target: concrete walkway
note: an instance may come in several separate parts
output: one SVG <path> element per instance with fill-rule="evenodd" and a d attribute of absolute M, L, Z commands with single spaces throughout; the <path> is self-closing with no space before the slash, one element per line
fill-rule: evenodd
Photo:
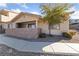
<path fill-rule="evenodd" d="M 21 40 L 16 38 L 8 37 L 0 34 L 0 44 L 4 44 L 15 49 L 19 50 L 20 51 L 27 52 L 31 52 L 42 53 L 46 53 L 59 54 L 64 54 L 67 55 L 65 54 L 70 55 L 79 55 L 79 44 L 71 43 L 64 43 L 54 42 L 56 43 L 48 42 L 30 42 L 25 40 Z"/>

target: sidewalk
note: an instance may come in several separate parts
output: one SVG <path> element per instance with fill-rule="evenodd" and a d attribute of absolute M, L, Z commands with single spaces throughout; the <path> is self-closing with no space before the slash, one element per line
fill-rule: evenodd
<path fill-rule="evenodd" d="M 74 43 L 63 43 L 55 42 L 57 43 L 47 42 L 28 42 L 30 41 L 21 40 L 14 38 L 8 37 L 0 34 L 0 44 L 4 44 L 15 49 L 19 50 L 20 51 L 27 52 L 31 52 L 42 53 L 46 53 L 59 54 L 63 54 L 67 55 L 65 54 L 70 55 L 77 55 L 75 54 L 79 55 L 79 44 L 77 43 L 78 44 Z"/>

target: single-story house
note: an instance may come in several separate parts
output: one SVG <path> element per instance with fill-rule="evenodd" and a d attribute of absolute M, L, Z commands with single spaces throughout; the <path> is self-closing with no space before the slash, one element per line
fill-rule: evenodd
<path fill-rule="evenodd" d="M 11 17 L 11 21 L 5 22 L 3 25 L 4 28 L 6 29 L 5 34 L 8 35 L 19 37 L 26 38 L 37 38 L 40 32 L 42 33 L 49 34 L 48 23 L 47 22 L 43 22 L 41 16 L 39 15 L 35 15 L 35 14 L 20 12 L 22 13 L 18 13 L 14 18 L 14 15 L 11 15 L 12 19 Z M 51 28 L 51 34 L 54 35 L 62 35 L 62 32 L 67 32 L 69 29 L 69 20 L 68 20 L 63 23 L 58 24 L 53 26 L 52 24 Z M 8 16 L 8 19 L 6 17 L 6 16 L 2 18 L 5 18 L 2 20 L 6 19 L 7 20 L 10 18 Z M 8 13 L 12 13 L 10 10 Z"/>

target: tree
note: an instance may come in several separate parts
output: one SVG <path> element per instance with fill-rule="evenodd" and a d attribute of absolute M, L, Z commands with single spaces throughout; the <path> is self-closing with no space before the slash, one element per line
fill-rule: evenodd
<path fill-rule="evenodd" d="M 70 18 L 70 14 L 74 13 L 72 12 L 68 12 L 66 11 L 70 8 L 69 7 L 66 3 L 64 6 L 59 6 L 53 7 L 53 8 L 48 5 L 41 5 L 41 13 L 43 16 L 43 21 L 46 22 L 47 21 L 49 25 L 48 24 L 49 28 L 49 35 L 51 35 L 51 27 L 49 26 L 53 25 L 51 26 L 58 24 L 62 23 L 62 22 L 66 21 Z"/>

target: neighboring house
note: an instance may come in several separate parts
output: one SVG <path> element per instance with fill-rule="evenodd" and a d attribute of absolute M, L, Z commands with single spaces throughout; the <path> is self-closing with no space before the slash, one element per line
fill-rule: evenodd
<path fill-rule="evenodd" d="M 70 29 L 74 29 L 79 30 L 79 23 L 75 23 L 77 24 L 70 24 Z"/>
<path fill-rule="evenodd" d="M 13 14 L 11 17 L 12 17 L 11 20 L 12 21 L 7 22 L 4 24 L 3 25 L 3 26 L 6 30 L 6 34 L 9 35 L 10 35 L 18 37 L 27 38 L 37 38 L 40 32 L 43 33 L 49 34 L 48 23 L 47 22 L 43 22 L 41 16 L 29 13 L 24 13 L 22 12 L 17 15 L 16 16 L 15 18 Z M 67 32 L 69 29 L 69 20 L 65 21 L 64 23 L 58 24 L 53 26 L 52 24 L 51 28 L 51 34 L 54 35 L 62 35 L 62 32 Z M 7 18 L 5 17 L 1 19 L 5 19 L 7 20 L 9 17 L 6 19 Z M 9 13 L 11 13 L 10 11 Z"/>
<path fill-rule="evenodd" d="M 74 29 L 79 30 L 79 19 L 70 19 L 70 20 L 69 23 L 70 21 L 69 27 L 70 25 L 70 29 Z"/>
<path fill-rule="evenodd" d="M 18 13 L 7 10 L 0 10 L 0 25 L 2 25 L 2 28 L 7 29 L 7 27 L 5 27 L 9 24 L 5 24 L 10 21 L 18 15 Z"/>
<path fill-rule="evenodd" d="M 74 24 L 79 23 L 79 19 L 70 19 L 70 24 Z"/>

